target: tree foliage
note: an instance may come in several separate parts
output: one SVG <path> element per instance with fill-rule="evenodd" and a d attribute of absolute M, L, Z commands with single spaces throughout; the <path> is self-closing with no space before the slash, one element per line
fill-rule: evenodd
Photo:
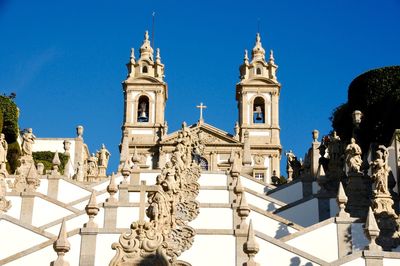
<path fill-rule="evenodd" d="M 32 156 L 36 165 L 39 163 L 43 163 L 45 171 L 50 170 L 51 170 L 53 165 L 52 163 L 55 153 L 56 152 L 46 151 L 41 151 L 39 152 L 34 152 L 33 151 Z M 64 172 L 64 169 L 67 162 L 68 162 L 69 156 L 59 153 L 59 158 L 61 163 L 59 167 L 59 172 L 62 173 Z"/>
<path fill-rule="evenodd" d="M 337 107 L 333 112 L 331 119 L 333 128 L 342 139 L 349 140 L 352 135 L 353 124 L 352 123 L 352 112 L 359 109 L 363 114 L 363 116 L 357 136 L 362 149 L 366 151 L 371 143 L 375 143 L 388 145 L 395 129 L 400 127 L 400 66 L 393 66 L 376 69 L 369 71 L 359 76 L 353 80 L 349 86 L 348 93 L 348 102 Z"/>

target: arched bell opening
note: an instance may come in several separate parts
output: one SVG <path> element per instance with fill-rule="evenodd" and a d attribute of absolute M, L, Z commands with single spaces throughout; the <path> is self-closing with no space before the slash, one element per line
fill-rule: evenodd
<path fill-rule="evenodd" d="M 261 97 L 256 97 L 253 103 L 253 123 L 257 124 L 260 123 L 265 123 L 265 102 L 263 98 Z"/>
<path fill-rule="evenodd" d="M 202 170 L 204 171 L 208 171 L 209 169 L 208 163 L 207 159 L 206 159 L 203 157 L 202 156 L 199 160 L 199 164 Z"/>
<path fill-rule="evenodd" d="M 139 99 L 138 104 L 137 121 L 140 122 L 149 122 L 149 98 L 146 96 L 141 96 Z"/>

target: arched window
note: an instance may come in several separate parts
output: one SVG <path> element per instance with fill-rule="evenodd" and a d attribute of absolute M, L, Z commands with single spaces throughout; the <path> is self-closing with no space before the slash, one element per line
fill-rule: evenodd
<path fill-rule="evenodd" d="M 142 73 L 148 73 L 148 70 L 147 66 L 143 66 L 142 69 Z"/>
<path fill-rule="evenodd" d="M 261 68 L 259 67 L 257 67 L 256 72 L 257 75 L 261 75 L 262 73 Z"/>
<path fill-rule="evenodd" d="M 261 97 L 257 97 L 254 99 L 253 106 L 253 123 L 265 123 L 265 103 L 263 98 Z"/>
<path fill-rule="evenodd" d="M 137 121 L 140 122 L 148 122 L 149 120 L 149 100 L 147 96 L 141 96 L 139 99 L 138 104 Z"/>
<path fill-rule="evenodd" d="M 202 170 L 207 171 L 208 171 L 208 161 L 203 157 L 200 158 L 200 162 L 199 164 Z"/>

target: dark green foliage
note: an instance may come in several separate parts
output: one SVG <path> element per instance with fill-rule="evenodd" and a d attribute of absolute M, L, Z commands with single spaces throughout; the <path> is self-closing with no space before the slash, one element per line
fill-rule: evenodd
<path fill-rule="evenodd" d="M 21 154 L 19 145 L 17 142 L 19 132 L 18 121 L 19 112 L 17 107 L 13 100 L 8 97 L 4 96 L 0 96 L 0 131 L 5 134 L 5 138 L 8 144 L 8 148 L 7 161 L 8 159 L 7 169 L 10 173 L 14 173 L 16 168 L 18 165 L 18 160 Z"/>
<path fill-rule="evenodd" d="M 55 154 L 54 152 L 46 151 L 42 151 L 38 152 L 33 152 L 32 154 L 34 161 L 36 165 L 39 163 L 43 163 L 45 171 L 53 169 L 52 168 L 52 162 Z M 64 169 L 67 162 L 68 162 L 69 156 L 59 153 L 59 158 L 61 163 L 59 167 L 59 172 L 62 173 L 64 172 Z"/>
<path fill-rule="evenodd" d="M 395 129 L 400 127 L 400 66 L 394 66 L 392 67 L 386 67 L 369 71 L 359 76 L 352 81 L 349 87 L 348 94 L 348 102 L 338 107 L 333 112 L 332 119 L 332 126 L 337 132 L 340 137 L 345 140 L 349 140 L 352 135 L 352 112 L 359 109 L 363 114 L 361 125 L 357 135 L 361 147 L 365 152 L 369 147 L 370 143 L 376 143 L 388 145 L 390 141 Z"/>

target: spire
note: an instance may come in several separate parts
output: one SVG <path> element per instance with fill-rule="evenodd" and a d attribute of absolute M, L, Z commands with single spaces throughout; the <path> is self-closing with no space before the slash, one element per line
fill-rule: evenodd
<path fill-rule="evenodd" d="M 152 48 L 150 43 L 148 31 L 145 31 L 144 40 L 142 45 L 140 49 L 140 59 L 148 59 L 152 61 L 153 61 L 153 48 Z"/>
<path fill-rule="evenodd" d="M 346 205 L 345 204 L 347 203 L 348 199 L 346 195 L 343 187 L 342 182 L 339 182 L 339 187 L 337 197 L 336 199 L 339 206 L 339 212 L 337 213 L 337 217 L 349 217 L 349 215 L 345 210 Z"/>
<path fill-rule="evenodd" d="M 258 33 L 257 32 L 255 45 L 252 51 L 252 60 L 265 60 L 265 51 L 263 47 L 262 47 L 260 34 Z"/>
<path fill-rule="evenodd" d="M 365 233 L 370 242 L 367 247 L 368 250 L 381 250 L 381 247 L 376 244 L 376 239 L 379 235 L 380 230 L 375 219 L 374 214 L 370 206 L 369 208 L 368 215 L 366 220 L 365 227 Z"/>
<path fill-rule="evenodd" d="M 85 209 L 86 212 L 89 217 L 89 221 L 83 226 L 86 227 L 97 228 L 97 224 L 94 222 L 94 218 L 98 213 L 100 209 L 99 208 L 96 201 L 96 194 L 93 190 L 88 203 L 88 204 Z"/>
<path fill-rule="evenodd" d="M 156 50 L 156 62 L 159 64 L 161 64 L 160 50 L 158 47 Z"/>
<path fill-rule="evenodd" d="M 58 173 L 59 166 L 61 165 L 60 159 L 59 158 L 58 151 L 56 151 L 52 161 L 52 165 L 53 171 L 54 173 Z"/>
<path fill-rule="evenodd" d="M 135 64 L 135 57 L 134 48 L 131 48 L 130 62 L 131 64 Z"/>
<path fill-rule="evenodd" d="M 247 240 L 244 245 L 244 252 L 248 255 L 249 259 L 248 260 L 244 265 L 249 266 L 255 266 L 260 265 L 254 261 L 254 258 L 256 254 L 257 254 L 259 250 L 259 246 L 257 242 L 255 240 L 255 236 L 252 224 L 252 220 L 250 220 L 249 228 L 248 231 Z"/>
<path fill-rule="evenodd" d="M 244 63 L 247 64 L 249 63 L 248 58 L 248 52 L 246 48 L 244 51 Z"/>
<path fill-rule="evenodd" d="M 271 48 L 270 52 L 269 63 L 274 64 L 274 59 L 275 61 L 273 51 Z"/>
<path fill-rule="evenodd" d="M 115 200 L 114 195 L 118 192 L 118 188 L 115 182 L 115 175 L 113 172 L 110 178 L 110 182 L 108 186 L 107 187 L 107 191 L 110 195 L 110 197 L 105 201 L 112 203 L 116 202 L 116 198 Z"/>
<path fill-rule="evenodd" d="M 70 264 L 66 261 L 64 260 L 64 256 L 70 249 L 70 244 L 67 237 L 67 232 L 65 224 L 65 219 L 63 219 L 60 229 L 60 231 L 57 239 L 53 244 L 53 248 L 59 257 L 54 261 L 50 264 L 53 266 L 69 266 Z"/>

